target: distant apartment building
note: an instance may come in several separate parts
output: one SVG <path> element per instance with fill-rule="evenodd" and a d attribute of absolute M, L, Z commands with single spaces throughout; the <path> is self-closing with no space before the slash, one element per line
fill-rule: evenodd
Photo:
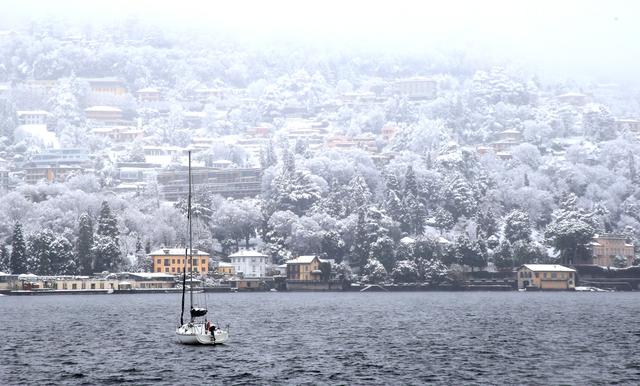
<path fill-rule="evenodd" d="M 616 119 L 615 122 L 616 127 L 618 131 L 628 131 L 636 134 L 640 134 L 640 119 Z"/>
<path fill-rule="evenodd" d="M 231 264 L 234 268 L 235 274 L 240 275 L 245 278 L 261 278 L 266 276 L 267 268 L 269 261 L 268 256 L 253 250 L 241 250 L 233 254 L 229 255 L 229 257 Z"/>
<path fill-rule="evenodd" d="M 582 106 L 586 104 L 588 100 L 587 95 L 581 93 L 573 92 L 566 93 L 556 96 L 556 99 L 560 102 L 570 104 L 576 106 Z"/>
<path fill-rule="evenodd" d="M 635 259 L 634 245 L 627 242 L 625 237 L 618 235 L 607 234 L 605 235 L 595 235 L 591 243 L 592 249 L 592 261 L 589 263 L 596 265 L 609 267 L 615 265 L 614 262 L 617 256 L 621 257 L 624 259 L 626 267 L 631 266 Z"/>
<path fill-rule="evenodd" d="M 16 111 L 19 125 L 46 125 L 50 114 L 46 111 L 38 110 L 34 110 L 32 111 Z"/>
<path fill-rule="evenodd" d="M 189 272 L 192 265 L 191 260 L 191 254 L 189 250 L 184 248 L 163 248 L 153 251 L 147 255 L 152 259 L 152 269 L 154 273 L 163 273 L 176 274 L 183 273 L 185 269 Z M 209 254 L 205 252 L 193 249 L 193 273 L 207 273 L 209 270 Z M 185 265 L 185 255 L 188 257 Z"/>
<path fill-rule="evenodd" d="M 53 79 L 54 80 L 37 80 L 34 79 L 30 80 L 26 80 L 25 83 L 21 84 L 25 89 L 36 95 L 41 97 L 48 98 L 51 92 L 57 85 L 57 80 Z"/>
<path fill-rule="evenodd" d="M 95 94 L 107 94 L 115 96 L 123 95 L 127 93 L 127 90 L 122 80 L 118 78 L 114 77 L 104 77 L 102 78 L 80 78 L 78 79 L 86 81 L 89 85 L 91 92 Z"/>
<path fill-rule="evenodd" d="M 398 129 L 396 126 L 389 125 L 385 125 L 381 130 L 381 135 L 383 139 L 384 140 L 388 142 L 394 139 Z"/>
<path fill-rule="evenodd" d="M 87 119 L 96 121 L 107 122 L 115 122 L 119 121 L 123 119 L 123 111 L 117 107 L 107 106 L 93 106 L 85 109 L 85 114 Z"/>
<path fill-rule="evenodd" d="M 410 99 L 434 99 L 437 95 L 437 81 L 431 78 L 425 77 L 414 77 L 410 78 L 400 79 L 394 82 L 392 88 L 394 94 L 405 96 Z"/>
<path fill-rule="evenodd" d="M 192 169 L 192 178 L 194 189 L 203 188 L 210 194 L 218 194 L 224 197 L 232 197 L 237 198 L 258 196 L 261 192 L 261 169 L 257 168 L 220 169 L 208 168 Z M 186 170 L 180 169 L 178 170 L 165 170 L 158 173 L 158 184 L 160 189 L 160 193 L 163 199 L 169 201 L 176 201 L 186 196 L 188 191 L 187 174 Z"/>
<path fill-rule="evenodd" d="M 149 87 L 150 88 L 145 88 L 137 90 L 136 92 L 136 96 L 139 102 L 156 102 L 161 100 L 162 98 L 160 91 L 158 89 Z"/>
<path fill-rule="evenodd" d="M 207 116 L 206 112 L 202 111 L 187 111 L 183 113 L 184 124 L 188 128 L 200 129 L 203 126 L 204 120 Z"/>
<path fill-rule="evenodd" d="M 66 180 L 70 175 L 80 173 L 86 169 L 91 167 L 91 161 L 89 153 L 86 149 L 74 148 L 65 148 L 61 149 L 51 149 L 42 153 L 33 155 L 23 166 L 25 174 L 25 182 L 32 184 L 42 181 L 49 182 L 58 182 Z"/>
<path fill-rule="evenodd" d="M 357 148 L 365 150 L 373 153 L 378 151 L 378 148 L 375 135 L 368 133 L 364 133 L 355 137 L 337 136 L 333 136 L 327 139 L 326 146 L 330 148 L 343 149 L 348 149 Z"/>
<path fill-rule="evenodd" d="M 129 143 L 142 138 L 144 135 L 144 130 L 140 128 L 128 126 L 107 126 L 103 127 L 98 127 L 91 130 L 92 133 L 97 137 L 106 138 L 110 139 L 113 143 Z"/>

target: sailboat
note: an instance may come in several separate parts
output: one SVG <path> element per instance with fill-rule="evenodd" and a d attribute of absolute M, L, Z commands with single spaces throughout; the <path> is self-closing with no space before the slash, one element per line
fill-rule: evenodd
<path fill-rule="evenodd" d="M 192 212 L 191 208 L 192 192 L 191 161 L 191 150 L 188 153 L 188 183 L 189 187 L 188 194 L 188 209 L 187 213 L 189 238 L 189 244 L 185 251 L 182 287 L 182 304 L 180 318 L 180 323 L 176 329 L 176 334 L 180 343 L 185 344 L 191 344 L 212 345 L 225 343 L 228 339 L 229 335 L 229 325 L 224 328 L 215 325 L 207 319 L 206 295 L 203 305 L 194 303 L 194 286 L 193 273 L 194 269 L 193 258 L 194 253 L 198 253 L 192 249 Z M 187 269 L 189 269 L 190 280 L 189 291 L 189 318 L 186 324 L 184 318 L 186 291 Z"/>

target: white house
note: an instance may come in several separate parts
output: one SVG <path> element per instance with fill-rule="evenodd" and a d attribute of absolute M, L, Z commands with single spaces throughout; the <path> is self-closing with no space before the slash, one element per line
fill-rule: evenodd
<path fill-rule="evenodd" d="M 229 256 L 232 265 L 234 266 L 236 274 L 242 274 L 244 278 L 259 277 L 265 277 L 266 275 L 268 260 L 268 256 L 265 255 L 253 250 L 241 250 Z"/>

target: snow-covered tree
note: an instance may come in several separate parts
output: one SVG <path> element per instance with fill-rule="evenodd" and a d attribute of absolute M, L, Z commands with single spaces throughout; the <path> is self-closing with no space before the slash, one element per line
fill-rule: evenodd
<path fill-rule="evenodd" d="M 370 283 L 381 283 L 385 281 L 387 277 L 387 272 L 382 263 L 377 260 L 373 259 L 369 259 L 362 269 L 362 281 Z"/>
<path fill-rule="evenodd" d="M 13 230 L 9 268 L 11 273 L 16 274 L 27 273 L 28 269 L 28 265 L 26 251 L 26 245 L 22 229 L 22 223 L 16 222 L 14 226 Z"/>
<path fill-rule="evenodd" d="M 532 230 L 528 214 L 522 210 L 514 209 L 505 217 L 504 234 L 505 238 L 511 243 L 521 240 L 527 242 L 530 238 Z"/>
<path fill-rule="evenodd" d="M 92 253 L 93 241 L 93 222 L 88 213 L 83 213 L 79 219 L 77 244 L 76 248 L 79 267 L 78 270 L 81 275 L 90 275 L 93 271 L 93 257 Z"/>
<path fill-rule="evenodd" d="M 416 283 L 418 280 L 418 268 L 416 264 L 412 261 L 408 260 L 402 260 L 396 262 L 395 266 L 391 272 L 391 275 L 395 283 Z"/>

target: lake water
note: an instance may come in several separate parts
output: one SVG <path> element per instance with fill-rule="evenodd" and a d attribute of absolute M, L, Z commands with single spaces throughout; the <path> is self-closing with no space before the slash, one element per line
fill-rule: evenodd
<path fill-rule="evenodd" d="M 185 346 L 177 344 L 174 335 L 180 300 L 178 294 L 0 297 L 0 384 L 136 384 L 250 384 L 448 384 L 639 384 L 640 377 L 640 293 L 558 293 L 480 292 L 466 293 L 409 292 L 405 293 L 244 293 L 208 295 L 214 319 L 231 325 L 231 339 L 228 344 L 217 346 Z"/>

